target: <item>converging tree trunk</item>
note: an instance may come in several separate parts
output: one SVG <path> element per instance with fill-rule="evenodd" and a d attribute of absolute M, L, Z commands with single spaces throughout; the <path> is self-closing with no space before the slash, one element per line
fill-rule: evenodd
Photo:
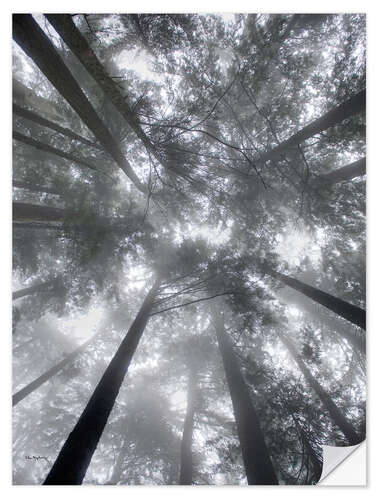
<path fill-rule="evenodd" d="M 324 182 L 328 182 L 330 184 L 334 184 L 346 181 L 349 181 L 357 177 L 366 175 L 366 157 L 364 157 L 359 160 L 349 164 L 345 166 L 323 175 L 319 176 L 318 179 Z"/>
<path fill-rule="evenodd" d="M 13 292 L 12 297 L 13 300 L 29 295 L 36 293 L 45 291 L 49 290 L 55 285 L 56 281 L 56 279 L 52 279 L 42 283 L 25 288 L 17 291 Z"/>
<path fill-rule="evenodd" d="M 65 209 L 48 206 L 39 205 L 20 202 L 13 202 L 13 220 L 16 222 L 25 222 L 29 221 L 36 222 L 63 222 L 66 217 L 68 213 Z"/>
<path fill-rule="evenodd" d="M 188 384 L 187 401 L 187 407 L 185 416 L 183 433 L 181 445 L 180 479 L 179 480 L 179 485 L 191 485 L 193 478 L 192 442 L 194 423 L 196 396 L 197 387 L 196 374 L 190 369 Z"/>
<path fill-rule="evenodd" d="M 237 427 L 248 484 L 257 485 L 264 485 L 279 484 L 269 454 L 264 438 L 260 423 L 251 399 L 249 389 L 244 380 L 234 351 L 225 330 L 222 314 L 212 309 L 212 316 L 218 342 L 220 352 L 223 360 L 224 368 L 232 401 L 234 414 Z"/>
<path fill-rule="evenodd" d="M 304 283 L 294 278 L 289 277 L 279 272 L 270 272 L 269 274 L 289 286 L 334 312 L 343 318 L 365 330 L 366 328 L 366 311 L 332 295 Z"/>
<path fill-rule="evenodd" d="M 276 147 L 265 153 L 261 154 L 258 161 L 263 163 L 269 160 L 277 158 L 281 154 L 297 146 L 312 136 L 329 128 L 365 110 L 366 106 L 366 89 L 349 98 L 347 101 L 332 109 L 319 118 L 310 123 L 288 139 L 282 142 Z"/>
<path fill-rule="evenodd" d="M 61 134 L 67 137 L 78 141 L 91 147 L 102 149 L 97 144 L 92 142 L 78 134 L 75 133 L 69 129 L 61 126 L 45 118 L 30 110 L 28 110 L 20 106 L 13 102 L 13 113 L 21 117 L 40 125 L 56 131 Z"/>
<path fill-rule="evenodd" d="M 60 452 L 44 483 L 48 485 L 76 485 L 81 484 L 111 412 L 122 383 L 145 328 L 160 284 L 158 277 L 147 295 L 135 319 L 128 332 L 104 373 L 73 430 L 69 435 Z"/>
<path fill-rule="evenodd" d="M 124 460 L 128 451 L 126 440 L 124 439 L 122 442 L 115 464 L 113 468 L 112 473 L 110 479 L 106 484 L 111 485 L 116 485 L 121 479 L 123 469 L 124 465 Z"/>
<path fill-rule="evenodd" d="M 17 180 L 13 180 L 12 184 L 14 188 L 24 189 L 32 192 L 39 193 L 44 193 L 56 195 L 60 195 L 64 193 L 58 189 L 48 186 L 43 186 L 27 181 L 28 182 Z"/>
<path fill-rule="evenodd" d="M 60 362 L 45 372 L 43 374 L 14 394 L 12 398 L 12 402 L 13 406 L 17 405 L 21 401 L 27 396 L 53 377 L 55 375 L 59 372 L 67 365 L 76 359 L 81 352 L 85 349 L 88 344 L 92 342 L 97 335 L 95 335 L 89 339 L 76 349 Z"/>
<path fill-rule="evenodd" d="M 356 432 L 354 427 L 346 418 L 329 395 L 323 388 L 315 378 L 307 367 L 292 341 L 284 335 L 280 334 L 280 339 L 286 347 L 295 361 L 310 386 L 315 392 L 321 401 L 326 410 L 329 412 L 334 423 L 342 432 L 348 441 L 349 446 L 359 444 L 362 440 Z"/>
<path fill-rule="evenodd" d="M 303 427 L 299 422 L 295 415 L 291 412 L 292 417 L 302 444 L 304 448 L 308 458 L 313 468 L 311 476 L 317 483 L 321 476 L 323 464 L 321 458 L 317 454 L 311 444 L 308 436 Z M 309 480 L 306 484 L 310 484 Z"/>
<path fill-rule="evenodd" d="M 77 113 L 102 146 L 112 157 L 117 164 L 141 192 L 147 193 L 147 189 L 140 181 L 108 129 L 98 115 L 77 82 L 49 39 L 30 14 L 13 14 L 13 36 L 16 42 L 35 63 L 48 79 Z"/>
<path fill-rule="evenodd" d="M 108 177 L 112 180 L 110 176 L 105 172 L 97 168 L 85 160 L 77 157 L 69 153 L 65 153 L 65 152 L 59 149 L 36 140 L 30 137 L 24 135 L 16 131 L 13 131 L 13 138 L 23 143 L 33 147 L 41 151 L 48 153 L 53 154 L 64 159 L 68 160 L 83 166 L 100 173 Z"/>
<path fill-rule="evenodd" d="M 70 15 L 64 14 L 46 14 L 46 17 L 67 45 L 98 84 L 114 106 L 120 113 L 149 151 L 163 164 L 163 161 L 154 146 L 144 132 L 141 127 L 136 116 L 127 103 L 125 98 L 114 81 L 108 74 L 83 35 L 80 32 L 75 25 Z"/>

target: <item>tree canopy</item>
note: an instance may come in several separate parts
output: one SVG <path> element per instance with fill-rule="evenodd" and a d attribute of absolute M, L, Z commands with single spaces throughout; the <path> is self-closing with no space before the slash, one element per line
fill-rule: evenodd
<path fill-rule="evenodd" d="M 316 484 L 322 471 L 322 445 L 349 446 L 365 439 L 366 219 L 366 17 L 362 14 L 13 14 L 13 423 L 13 484 Z"/>

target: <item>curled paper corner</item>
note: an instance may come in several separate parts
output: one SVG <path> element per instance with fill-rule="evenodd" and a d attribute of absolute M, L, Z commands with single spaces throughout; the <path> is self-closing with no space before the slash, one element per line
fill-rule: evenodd
<path fill-rule="evenodd" d="M 366 441 L 354 446 L 340 447 L 323 445 L 323 466 L 321 478 L 317 484 L 323 486 L 366 486 Z"/>

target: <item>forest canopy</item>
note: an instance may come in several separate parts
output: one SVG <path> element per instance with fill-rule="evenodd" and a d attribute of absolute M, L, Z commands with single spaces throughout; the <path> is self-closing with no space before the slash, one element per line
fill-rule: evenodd
<path fill-rule="evenodd" d="M 351 14 L 13 14 L 13 484 L 214 485 L 317 484 L 322 473 L 322 445 L 352 446 L 365 440 L 366 412 L 366 305 L 366 15 Z"/>

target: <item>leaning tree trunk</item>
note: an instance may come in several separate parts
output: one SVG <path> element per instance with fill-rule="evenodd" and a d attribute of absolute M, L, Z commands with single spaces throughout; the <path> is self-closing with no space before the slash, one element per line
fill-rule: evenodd
<path fill-rule="evenodd" d="M 288 139 L 269 151 L 260 155 L 258 162 L 264 163 L 269 160 L 275 159 L 282 154 L 295 147 L 314 135 L 323 131 L 339 123 L 348 118 L 365 110 L 366 106 L 366 92 L 364 89 L 337 107 L 332 109 L 319 118 L 303 128 Z"/>
<path fill-rule="evenodd" d="M 269 454 L 264 438 L 260 423 L 251 399 L 249 389 L 244 380 L 239 366 L 238 361 L 225 330 L 222 315 L 212 309 L 212 316 L 218 342 L 220 352 L 223 360 L 224 368 L 232 401 L 234 414 L 248 483 L 254 485 L 264 485 L 279 484 Z"/>
<path fill-rule="evenodd" d="M 193 473 L 192 448 L 192 441 L 194 425 L 196 394 L 197 389 L 196 384 L 196 374 L 190 369 L 188 384 L 187 405 L 181 447 L 180 477 L 179 482 L 180 485 L 192 485 Z"/>
<path fill-rule="evenodd" d="M 359 160 L 349 164 L 345 166 L 335 170 L 327 174 L 322 175 L 318 177 L 319 181 L 323 181 L 325 183 L 334 184 L 339 183 L 345 181 L 349 181 L 357 177 L 360 177 L 366 175 L 366 157 L 364 157 Z"/>
<path fill-rule="evenodd" d="M 366 328 L 366 311 L 332 295 L 304 283 L 294 278 L 289 277 L 281 273 L 273 271 L 269 271 L 269 274 L 285 284 L 298 291 L 337 314 L 343 318 L 365 330 Z"/>
<path fill-rule="evenodd" d="M 20 106 L 13 102 L 13 113 L 21 117 L 40 125 L 56 131 L 61 134 L 67 137 L 78 141 L 91 147 L 102 149 L 97 144 L 92 142 L 67 128 L 61 126 L 49 120 L 30 110 L 24 108 Z"/>
<path fill-rule="evenodd" d="M 310 386 L 315 392 L 321 401 L 326 410 L 328 411 L 334 423 L 342 432 L 346 438 L 350 446 L 360 443 L 362 440 L 355 430 L 354 426 L 349 422 L 327 392 L 322 387 L 307 367 L 292 341 L 280 333 L 280 338 L 290 353 Z"/>
<path fill-rule="evenodd" d="M 84 37 L 75 25 L 70 15 L 66 14 L 45 14 L 46 17 L 70 49 L 89 73 L 93 77 L 114 106 L 120 113 L 146 147 L 159 159 L 159 157 L 153 145 L 144 132 L 141 127 L 136 116 L 127 103 L 125 98 L 114 81 L 107 73 L 105 69 Z"/>
<path fill-rule="evenodd" d="M 43 186 L 27 181 L 13 180 L 12 184 L 14 188 L 24 189 L 32 192 L 39 193 L 45 193 L 55 195 L 62 195 L 64 191 L 48 186 Z"/>
<path fill-rule="evenodd" d="M 32 60 L 77 113 L 102 146 L 112 157 L 117 164 L 141 192 L 147 192 L 147 188 L 141 183 L 116 141 L 87 98 L 79 85 L 47 36 L 30 14 L 13 14 L 13 37 L 17 43 Z"/>
<path fill-rule="evenodd" d="M 124 378 L 148 321 L 155 297 L 161 280 L 157 279 L 154 285 L 147 295 L 135 319 L 128 332 L 104 373 L 73 430 L 69 435 L 44 483 L 48 485 L 76 485 L 81 484 L 113 407 Z"/>
<path fill-rule="evenodd" d="M 33 147 L 41 151 L 52 154 L 59 157 L 73 162 L 81 166 L 81 165 L 88 168 L 92 170 L 100 173 L 108 177 L 113 181 L 113 179 L 105 172 L 92 165 L 92 164 L 83 159 L 77 157 L 69 153 L 65 153 L 65 152 L 59 149 L 36 140 L 30 137 L 24 135 L 16 131 L 13 131 L 13 138 L 23 143 Z"/>
<path fill-rule="evenodd" d="M 18 222 L 42 222 L 46 223 L 51 222 L 63 222 L 69 213 L 65 209 L 48 206 L 39 205 L 20 202 L 13 202 L 13 221 Z"/>
<path fill-rule="evenodd" d="M 98 216 L 94 214 L 87 214 L 71 210 L 42 205 L 32 204 L 20 202 L 13 202 L 13 217 L 14 227 L 24 227 L 50 229 L 62 229 L 58 227 L 49 224 L 53 222 L 58 223 L 67 223 L 72 227 L 77 229 L 84 228 L 88 229 L 92 228 L 94 222 L 96 227 L 100 226 L 108 230 L 117 231 L 121 233 L 125 230 L 129 230 L 129 225 L 128 220 L 124 217 L 112 217 Z"/>
<path fill-rule="evenodd" d="M 301 443 L 304 447 L 306 451 L 313 468 L 313 472 L 312 476 L 315 481 L 318 482 L 321 476 L 322 470 L 322 466 L 323 466 L 321 458 L 317 454 L 311 444 L 309 438 L 307 434 L 292 411 L 290 412 L 297 430 Z"/>
<path fill-rule="evenodd" d="M 306 433 L 302 427 L 300 427 L 299 430 L 302 442 L 307 452 L 308 457 L 312 465 L 313 471 L 312 477 L 317 483 L 321 477 L 323 464 L 320 458 L 317 454 L 312 446 L 308 437 Z"/>
<path fill-rule="evenodd" d="M 14 407 L 17 404 L 27 396 L 36 390 L 42 385 L 63 369 L 67 365 L 73 361 L 86 347 L 90 343 L 96 338 L 97 334 L 96 334 L 81 345 L 60 362 L 45 372 L 40 376 L 24 387 L 15 393 L 12 398 L 12 403 Z"/>
<path fill-rule="evenodd" d="M 125 438 L 122 442 L 121 447 L 114 466 L 111 476 L 109 480 L 106 484 L 109 485 L 116 485 L 121 479 L 124 464 L 124 460 L 128 450 L 127 444 Z"/>
<path fill-rule="evenodd" d="M 48 281 L 19 290 L 12 293 L 12 299 L 15 300 L 22 297 L 36 293 L 45 291 L 49 290 L 56 282 L 56 278 Z"/>

